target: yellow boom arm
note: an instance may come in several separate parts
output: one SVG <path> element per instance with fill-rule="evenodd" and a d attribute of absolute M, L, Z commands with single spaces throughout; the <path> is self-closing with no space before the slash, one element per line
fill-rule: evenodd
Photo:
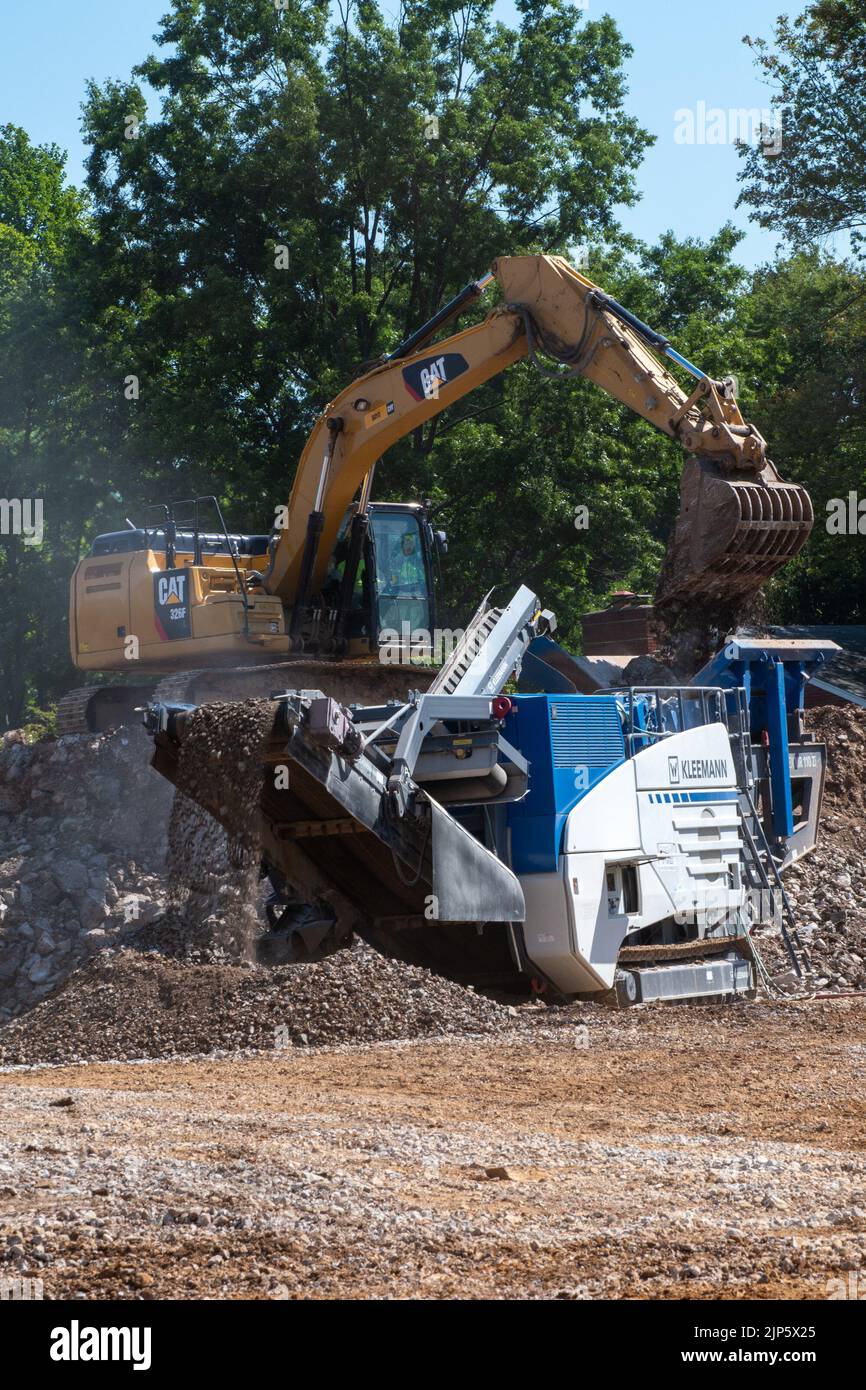
<path fill-rule="evenodd" d="M 341 522 L 360 485 L 392 444 L 522 357 L 542 354 L 585 376 L 680 443 L 692 455 L 683 478 L 683 504 L 665 567 L 669 590 L 722 589 L 726 595 L 757 588 L 772 571 L 798 551 L 811 529 L 812 507 L 803 489 L 783 483 L 767 458 L 763 436 L 741 417 L 731 381 L 716 383 L 670 351 L 670 355 L 699 378 L 692 395 L 687 395 L 648 345 L 647 336 L 666 344 L 631 316 L 559 256 L 500 257 L 492 268 L 504 299 L 483 322 L 394 361 L 379 365 L 347 387 L 322 413 L 303 451 L 290 500 L 287 523 L 280 533 L 266 587 L 291 607 L 297 595 L 311 512 L 324 518 L 308 589 L 312 595 L 320 591 Z"/>

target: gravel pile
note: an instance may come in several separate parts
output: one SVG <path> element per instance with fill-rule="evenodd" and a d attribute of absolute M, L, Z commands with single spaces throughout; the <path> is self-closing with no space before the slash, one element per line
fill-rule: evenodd
<path fill-rule="evenodd" d="M 866 989 L 866 770 L 866 711 L 844 707 L 825 707 L 808 712 L 807 730 L 827 745 L 828 762 L 823 813 L 817 849 L 785 874 L 784 881 L 796 917 L 811 989 Z M 786 971 L 790 966 L 777 927 L 756 932 L 758 944 L 771 971 Z"/>
<path fill-rule="evenodd" d="M 149 742 L 137 729 L 95 738 L 69 738 L 32 747 L 7 739 L 0 774 L 7 773 L 0 835 L 15 853 L 6 860 L 5 922 L 0 929 L 0 967 L 9 982 L 0 1037 L 0 1061 L 4 1064 L 166 1057 L 335 1043 L 384 1041 L 448 1034 L 482 1034 L 512 1025 L 514 1011 L 425 970 L 391 960 L 360 942 L 320 962 L 269 969 L 251 964 L 253 940 L 263 930 L 259 886 L 260 847 L 250 807 L 257 804 L 261 778 L 260 745 L 272 726 L 273 709 L 266 701 L 207 706 L 196 712 L 183 745 L 177 792 L 149 768 Z M 193 798 L 206 798 L 228 821 L 227 832 Z M 129 846 L 145 846 L 148 867 L 125 859 Z M 58 860 L 54 848 L 59 832 L 66 836 L 65 857 Z M 40 801 L 40 787 L 52 787 L 49 806 Z"/>
<path fill-rule="evenodd" d="M 188 964 L 127 950 L 100 955 L 68 980 L 59 992 L 0 1030 L 0 1061 L 3 1065 L 169 1057 L 326 1044 L 376 1042 L 451 1034 L 489 1034 L 514 1026 L 516 1011 L 427 971 L 388 959 L 363 943 L 358 944 L 322 961 L 267 970 L 255 967 Z"/>

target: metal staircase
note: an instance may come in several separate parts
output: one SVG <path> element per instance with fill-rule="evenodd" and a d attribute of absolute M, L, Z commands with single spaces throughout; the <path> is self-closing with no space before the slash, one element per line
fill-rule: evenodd
<path fill-rule="evenodd" d="M 796 947 L 803 948 L 797 930 L 796 919 L 754 802 L 750 784 L 739 787 L 741 820 L 745 852 L 743 858 L 746 881 L 752 891 L 761 895 L 761 919 L 764 920 L 764 907 L 769 920 L 779 925 L 786 950 L 797 978 L 802 980 L 803 974 Z"/>
<path fill-rule="evenodd" d="M 782 882 L 777 862 L 773 854 L 754 800 L 755 778 L 753 764 L 748 702 L 745 689 L 739 687 L 726 692 L 726 720 L 736 768 L 744 849 L 743 863 L 746 882 L 751 891 L 760 895 L 760 920 L 767 919 L 780 927 L 783 941 L 797 979 L 804 977 L 796 947 L 802 948 L 792 907 Z"/>

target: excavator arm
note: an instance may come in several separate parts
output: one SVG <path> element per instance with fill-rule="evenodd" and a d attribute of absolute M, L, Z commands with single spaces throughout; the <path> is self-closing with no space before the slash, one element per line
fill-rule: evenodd
<path fill-rule="evenodd" d="M 528 345 L 534 357 L 538 348 L 588 378 L 680 443 L 688 454 L 680 482 L 681 502 L 656 590 L 655 604 L 661 610 L 705 600 L 728 612 L 745 607 L 774 572 L 797 554 L 809 536 L 814 516 L 810 496 L 800 485 L 785 483 L 768 457 L 762 434 L 740 414 L 733 378 L 715 381 L 674 350 L 666 338 L 651 329 L 560 258 L 516 257 L 502 259 L 493 266 L 507 299 L 523 319 Z M 687 395 L 653 350 L 657 350 L 696 379 L 693 391 Z"/>
<path fill-rule="evenodd" d="M 326 408 L 313 430 L 302 455 L 287 512 L 287 525 L 280 530 L 267 587 L 289 606 L 301 605 L 320 591 L 341 522 L 360 486 L 366 499 L 376 462 L 392 444 L 515 362 L 528 356 L 545 372 L 584 375 L 682 445 L 688 454 L 681 485 L 681 509 L 671 536 L 656 598 L 658 605 L 675 604 L 684 597 L 739 602 L 756 593 L 771 574 L 801 549 L 814 520 L 810 499 L 802 487 L 785 483 L 766 456 L 766 443 L 756 428 L 741 418 L 732 378 L 717 382 L 680 356 L 663 336 L 652 331 L 559 256 L 503 257 L 494 262 L 491 276 L 471 287 L 454 304 L 476 296 L 494 276 L 504 299 L 481 323 L 427 346 L 429 336 L 443 321 L 447 310 L 388 359 L 352 383 Z M 686 394 L 654 349 L 697 379 L 691 394 Z"/>

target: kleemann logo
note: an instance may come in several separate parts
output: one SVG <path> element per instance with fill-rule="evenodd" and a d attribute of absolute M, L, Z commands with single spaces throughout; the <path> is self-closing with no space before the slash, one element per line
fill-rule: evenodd
<path fill-rule="evenodd" d="M 678 784 L 683 780 L 689 781 L 726 779 L 729 775 L 727 760 L 722 758 L 714 759 L 681 759 L 675 756 L 668 756 L 668 772 L 670 784 Z"/>
<path fill-rule="evenodd" d="M 152 1329 L 148 1327 L 81 1327 L 79 1320 L 72 1320 L 68 1327 L 59 1326 L 52 1329 L 51 1335 L 50 1358 L 55 1361 L 114 1361 L 131 1362 L 135 1371 L 148 1370 L 151 1365 L 151 1349 Z"/>

